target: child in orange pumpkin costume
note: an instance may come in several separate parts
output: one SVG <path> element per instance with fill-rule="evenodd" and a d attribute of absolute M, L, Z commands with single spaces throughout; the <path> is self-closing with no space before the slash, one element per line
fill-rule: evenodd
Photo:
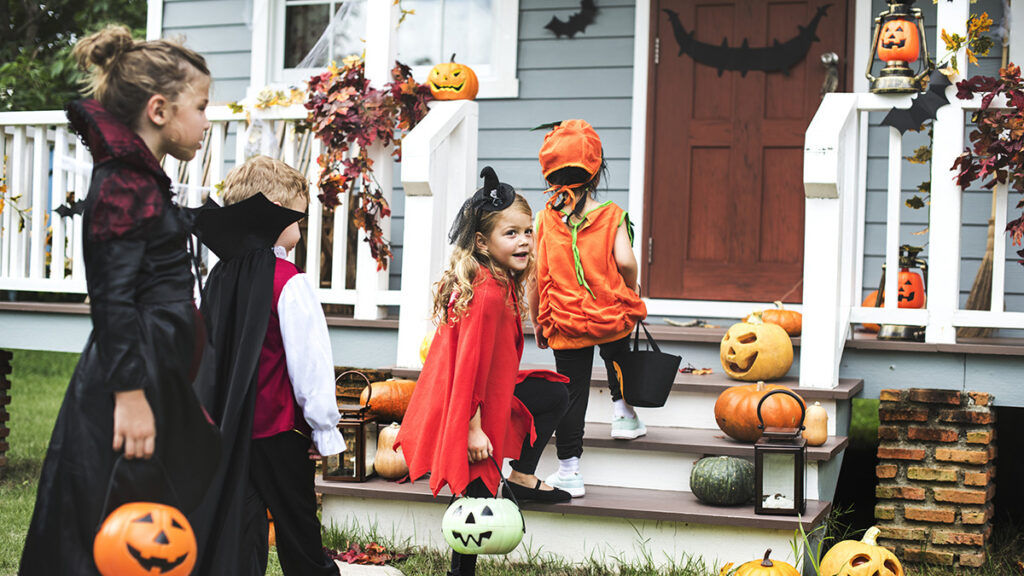
<path fill-rule="evenodd" d="M 553 348 L 558 372 L 569 378 L 569 406 L 555 433 L 560 469 L 546 479 L 547 484 L 566 490 L 575 497 L 584 496 L 585 490 L 579 467 L 595 345 L 608 368 L 609 386 L 614 406 L 611 436 L 617 439 L 634 439 L 647 433 L 632 407 L 623 400 L 611 361 L 619 353 L 628 350 L 628 337 L 636 323 L 646 317 L 646 307 L 637 294 L 637 264 L 632 249 L 632 228 L 626 212 L 610 201 L 600 203 L 594 197 L 602 173 L 606 171 L 600 139 L 593 127 L 583 120 L 566 120 L 557 125 L 546 135 L 539 156 L 544 176 L 550 185 L 551 198 L 538 215 L 536 224 L 537 274 L 529 292 L 530 311 L 539 348 Z"/>

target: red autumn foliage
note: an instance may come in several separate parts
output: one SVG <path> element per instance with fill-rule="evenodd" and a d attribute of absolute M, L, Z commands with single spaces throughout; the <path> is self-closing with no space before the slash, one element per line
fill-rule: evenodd
<path fill-rule="evenodd" d="M 348 549 L 342 552 L 324 548 L 325 553 L 332 559 L 341 561 L 351 564 L 383 565 L 405 559 L 408 555 L 390 552 L 383 546 L 374 542 L 372 542 L 363 547 L 356 543 L 351 543 Z"/>

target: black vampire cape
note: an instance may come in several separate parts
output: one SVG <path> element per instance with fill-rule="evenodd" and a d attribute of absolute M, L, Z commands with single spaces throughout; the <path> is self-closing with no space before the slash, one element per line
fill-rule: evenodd
<path fill-rule="evenodd" d="M 71 103 L 66 110 L 72 127 L 91 151 L 93 162 L 91 182 L 83 207 L 83 252 L 92 328 L 64 397 L 43 465 L 35 508 L 23 550 L 19 575 L 96 575 L 92 544 L 101 520 L 118 505 L 130 501 L 154 501 L 176 506 L 187 514 L 200 503 L 219 460 L 218 432 L 203 412 L 189 384 L 201 359 L 210 359 L 203 327 L 193 301 L 193 277 L 187 243 L 190 216 L 171 201 L 170 180 L 140 137 L 93 99 Z M 112 449 L 114 393 L 142 388 L 153 412 L 156 428 L 154 459 L 125 461 L 115 467 L 119 455 Z M 104 505 L 109 483 L 110 500 Z"/>
<path fill-rule="evenodd" d="M 305 214 L 274 205 L 260 193 L 239 203 L 222 208 L 210 201 L 196 213 L 196 231 L 201 241 L 220 258 L 208 277 L 200 309 L 210 329 L 213 345 L 217 352 L 217 362 L 208 370 L 201 371 L 194 384 L 197 395 L 220 429 L 222 438 L 221 464 L 203 503 L 192 519 L 201 554 L 194 574 L 228 576 L 241 573 L 254 551 L 243 549 L 244 522 L 249 479 L 250 446 L 260 351 L 266 335 L 271 310 L 276 259 L 272 249 L 281 232 Z"/>

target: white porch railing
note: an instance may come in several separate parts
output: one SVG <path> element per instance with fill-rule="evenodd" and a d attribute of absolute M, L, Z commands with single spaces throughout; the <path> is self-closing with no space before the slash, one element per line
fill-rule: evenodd
<path fill-rule="evenodd" d="M 839 363 L 853 323 L 869 323 L 926 326 L 926 343 L 955 343 L 957 326 L 1024 329 L 1024 312 L 1005 312 L 1005 228 L 1007 221 L 1007 196 L 1005 186 L 997 189 L 991 308 L 987 310 L 965 310 L 960 308 L 961 196 L 949 168 L 964 146 L 965 113 L 977 106 L 957 100 L 949 89 L 950 104 L 940 109 L 934 125 L 931 202 L 928 234 L 929 276 L 925 309 L 899 309 L 897 297 L 886 298 L 883 308 L 861 307 L 865 237 L 868 113 L 910 106 L 910 96 L 897 97 L 866 94 L 827 94 L 806 133 L 804 162 L 805 218 L 803 325 L 800 355 L 801 386 L 834 387 L 838 381 Z M 899 266 L 902 148 L 902 134 L 889 127 L 887 171 L 885 255 L 886 274 L 884 294 L 898 294 L 897 281 Z"/>
<path fill-rule="evenodd" d="M 0 213 L 0 290 L 85 293 L 86 289 L 81 247 L 81 216 L 62 218 L 56 211 L 72 191 L 76 200 L 83 200 L 89 188 L 92 156 L 69 129 L 63 111 L 0 113 L 0 171 L 6 178 L 5 208 Z M 295 121 L 306 117 L 306 110 L 300 106 L 259 111 L 258 116 L 272 136 L 250 143 L 237 135 L 246 133 L 246 117 L 223 106 L 212 106 L 206 113 L 211 122 L 208 144 L 194 160 L 183 164 L 169 157 L 164 163 L 182 205 L 199 206 L 231 167 L 245 159 L 247 150 L 275 156 L 304 172 L 309 178 L 311 199 L 306 238 L 306 270 L 314 278 L 321 278 L 321 254 L 330 254 L 330 276 L 321 280 L 319 294 L 323 303 L 355 305 L 357 318 L 379 318 L 382 307 L 400 305 L 400 291 L 387 289 L 387 271 L 377 271 L 375 261 L 356 266 L 355 289 L 346 289 L 349 207 L 346 197 L 333 213 L 333 231 L 330 246 L 322 246 L 323 211 L 317 197 L 319 141 L 310 134 L 296 134 Z M 225 150 L 233 138 L 234 156 L 229 161 Z M 370 259 L 369 250 L 357 250 L 358 260 Z M 375 277 L 360 283 L 358 276 L 367 274 Z"/>

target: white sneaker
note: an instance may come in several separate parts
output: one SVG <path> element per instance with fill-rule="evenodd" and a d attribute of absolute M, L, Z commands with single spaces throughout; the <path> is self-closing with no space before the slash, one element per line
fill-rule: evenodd
<path fill-rule="evenodd" d="M 585 494 L 585 489 L 581 474 L 578 472 L 567 478 L 563 477 L 557 471 L 545 478 L 545 483 L 553 487 L 566 491 L 574 498 L 583 497 Z"/>
<path fill-rule="evenodd" d="M 623 417 L 614 417 L 611 423 L 611 438 L 616 439 L 629 440 L 638 438 L 646 435 L 647 431 L 646 427 L 637 415 L 631 418 Z"/>

